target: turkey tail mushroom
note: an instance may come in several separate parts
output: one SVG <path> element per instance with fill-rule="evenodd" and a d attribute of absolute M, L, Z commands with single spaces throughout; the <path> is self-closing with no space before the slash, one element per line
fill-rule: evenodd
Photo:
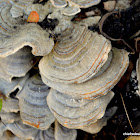
<path fill-rule="evenodd" d="M 34 140 L 35 137 L 38 131 L 39 130 L 32 127 L 25 125 L 20 121 L 17 122 L 15 122 L 10 124 L 6 124 L 6 129 L 10 131 L 15 135 L 23 139 L 29 139 Z"/>
<path fill-rule="evenodd" d="M 69 84 L 74 83 L 80 83 L 84 82 L 88 80 L 97 73 L 107 60 L 108 58 L 108 53 L 110 52 L 111 48 L 111 43 L 107 39 L 95 32 L 95 33 L 87 29 L 87 27 L 83 25 L 84 26 L 73 25 L 73 28 L 68 29 L 62 33 L 59 37 L 60 38 L 60 42 L 56 43 L 56 44 L 52 52 L 48 55 L 44 57 L 43 58 L 40 62 L 39 66 L 41 74 L 42 74 L 47 78 L 52 81 L 65 83 Z"/>
<path fill-rule="evenodd" d="M 0 3 L 0 44 L 0 57 L 6 57 L 17 52 L 17 51 L 25 46 L 29 46 L 33 48 L 32 53 L 37 56 L 42 56 L 46 55 L 51 52 L 52 49 L 54 45 L 54 42 L 52 38 L 49 38 L 49 34 L 38 25 L 34 23 L 27 24 L 20 18 L 13 18 L 10 13 L 10 11 L 11 5 L 10 5 L 6 3 Z"/>
<path fill-rule="evenodd" d="M 19 91 L 22 90 L 23 87 L 29 77 L 29 76 L 27 73 L 24 77 L 12 79 L 11 78 L 10 82 L 8 78 L 7 80 L 8 80 L 7 82 L 6 79 L 1 78 L 0 79 L 0 90 L 4 96 L 7 96 L 5 97 L 10 98 L 11 93 L 17 90 L 18 88 Z"/>
<path fill-rule="evenodd" d="M 46 130 L 44 130 L 40 131 L 42 130 L 38 131 L 38 132 L 34 140 L 55 140 L 54 133 L 54 128 L 52 127 L 50 127 Z"/>
<path fill-rule="evenodd" d="M 63 126 L 56 120 L 55 123 L 55 140 L 76 140 L 77 134 L 77 130 L 75 129 L 69 129 Z"/>
<path fill-rule="evenodd" d="M 25 85 L 23 89 L 17 96 L 17 97 L 19 100 L 20 115 L 23 123 L 39 129 L 44 130 L 49 128 L 52 123 L 53 123 L 55 119 L 53 115 L 49 109 L 46 100 L 46 98 L 49 92 L 49 87 L 43 83 L 39 75 L 32 76 L 34 77 L 29 78 Z"/>
<path fill-rule="evenodd" d="M 26 24 L 22 26 L 21 27 L 20 29 L 15 31 L 16 32 L 12 32 L 12 35 L 7 38 L 2 37 L 4 38 L 3 39 L 0 43 L 1 47 L 0 48 L 0 57 L 5 57 L 15 53 L 16 52 L 20 49 L 26 46 L 32 47 L 32 54 L 38 56 L 42 56 L 46 55 L 51 52 L 52 48 L 53 48 L 54 42 L 52 38 L 49 38 L 49 33 L 48 33 L 44 30 L 38 25 L 34 23 L 29 23 L 31 24 Z"/>
<path fill-rule="evenodd" d="M 104 116 L 102 116 L 104 117 L 98 120 L 96 121 L 98 122 L 92 123 L 88 126 L 83 126 L 85 127 L 81 128 L 82 130 L 92 134 L 98 133 L 103 127 L 107 125 L 107 121 L 116 113 L 117 107 L 115 106 L 113 107 L 106 110 L 108 111 L 106 111 Z"/>
<path fill-rule="evenodd" d="M 84 126 L 87 126 L 95 122 L 99 119 L 103 117 L 105 112 L 106 107 L 112 98 L 113 98 L 114 94 L 113 92 L 109 92 L 109 93 L 96 99 L 92 100 L 87 100 L 80 98 L 64 94 L 57 91 L 53 89 L 51 89 L 47 98 L 48 105 L 50 109 L 59 123 L 68 128 L 75 129 L 80 129 Z"/>
<path fill-rule="evenodd" d="M 43 82 L 47 84 L 49 86 L 63 93 L 75 96 L 80 96 L 85 99 L 91 99 L 96 98 L 105 94 L 115 86 L 122 76 L 126 70 L 128 66 L 129 63 L 128 54 L 129 53 L 124 50 L 121 50 L 114 48 L 112 50 L 112 59 L 110 64 L 106 69 L 104 66 L 102 71 L 102 67 L 99 72 L 98 74 L 97 72 L 97 78 L 95 74 L 95 78 L 93 77 L 87 81 L 83 83 L 78 83 L 68 84 L 57 82 L 51 80 L 46 77 L 45 73 L 42 73 L 42 71 L 40 68 L 41 75 Z M 72 72 L 75 73 L 75 71 Z M 41 61 L 40 63 L 42 63 Z M 107 66 L 106 64 L 105 66 Z"/>
<path fill-rule="evenodd" d="M 0 58 L 0 62 L 1 70 L 5 71 L 2 73 L 6 73 L 5 74 L 1 76 L 4 76 L 6 75 L 10 78 L 8 78 L 9 80 L 13 78 L 14 77 L 20 77 L 25 76 L 28 71 L 33 67 L 35 63 L 32 62 L 32 61 L 34 57 L 31 53 L 31 48 L 27 47 L 23 47 L 25 48 L 22 48 L 13 54 L 10 55 L 4 58 Z"/>
<path fill-rule="evenodd" d="M 61 8 L 62 14 L 69 16 L 71 16 L 75 15 L 81 11 L 80 7 L 81 8 L 88 8 L 95 5 L 99 4 L 101 0 L 50 0 L 53 6 L 57 8 Z"/>

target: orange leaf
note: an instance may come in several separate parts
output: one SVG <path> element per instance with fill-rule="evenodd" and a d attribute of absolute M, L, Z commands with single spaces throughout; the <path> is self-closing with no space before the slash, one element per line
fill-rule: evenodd
<path fill-rule="evenodd" d="M 39 15 L 36 11 L 32 11 L 28 17 L 27 22 L 32 22 L 37 23 L 39 20 Z"/>

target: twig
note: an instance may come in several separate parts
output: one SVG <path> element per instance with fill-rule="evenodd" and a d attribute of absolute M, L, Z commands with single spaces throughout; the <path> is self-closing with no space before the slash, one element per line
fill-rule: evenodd
<path fill-rule="evenodd" d="M 114 139 L 115 140 L 116 140 L 116 135 L 118 131 L 118 128 L 117 128 L 114 134 L 110 133 L 109 133 Z"/>
<path fill-rule="evenodd" d="M 126 109 L 124 101 L 121 93 L 120 94 L 122 100 L 123 106 L 125 110 L 126 115 L 129 122 L 131 128 L 134 134 L 134 130 L 130 120 L 129 116 L 127 112 L 127 109 Z"/>

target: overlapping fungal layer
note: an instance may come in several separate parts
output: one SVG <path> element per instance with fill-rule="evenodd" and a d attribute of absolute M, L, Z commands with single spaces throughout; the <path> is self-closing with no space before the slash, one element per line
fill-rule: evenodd
<path fill-rule="evenodd" d="M 106 109 L 106 107 L 112 98 L 113 98 L 114 94 L 113 92 L 109 92 L 109 93 L 96 99 L 92 100 L 87 100 L 80 98 L 64 94 L 57 91 L 53 89 L 51 89 L 47 98 L 47 101 L 50 109 L 53 113 L 57 120 L 64 126 L 68 128 L 79 129 L 83 127 L 83 126 L 87 126 L 95 122 L 99 119 L 103 117 Z"/>
<path fill-rule="evenodd" d="M 7 130 L 7 132 L 6 130 L 1 138 L 3 140 L 25 140 L 14 135 L 13 134 L 13 133 Z"/>
<path fill-rule="evenodd" d="M 103 122 L 107 122 L 107 118 L 104 116 L 106 108 L 113 96 L 113 92 L 108 92 L 114 87 L 126 70 L 129 62 L 128 57 L 128 53 L 124 50 L 120 50 L 113 47 L 111 51 L 111 43 L 107 39 L 95 32 L 95 33 L 88 30 L 86 24 L 85 23 L 81 24 L 70 24 L 73 26 L 68 26 L 59 36 L 58 40 L 54 48 L 50 54 L 42 58 L 39 64 L 40 73 L 44 83 L 53 88 L 51 89 L 47 99 L 48 104 L 50 109 L 60 124 L 68 128 L 79 129 L 86 130 L 91 133 L 94 133 L 98 131 L 105 125 Z M 90 130 L 96 125 L 96 131 Z M 102 123 L 103 125 L 99 125 Z"/>
<path fill-rule="evenodd" d="M 32 52 L 34 55 L 41 56 L 47 55 L 52 50 L 54 43 L 53 39 L 49 38 L 49 34 L 38 25 L 34 23 L 30 24 L 26 23 L 21 20 L 21 18 L 13 18 L 10 13 L 10 11 L 11 5 L 4 3 L 0 3 L 0 26 L 1 24 L 0 31 L 0 57 L 6 57 L 9 55 L 13 54 L 25 46 L 29 46 L 33 48 Z"/>
<path fill-rule="evenodd" d="M 53 123 L 55 119 L 53 115 L 50 111 L 47 104 L 46 99 L 47 96 L 49 91 L 50 90 L 48 86 L 44 84 L 38 75 L 32 76 L 34 77 L 29 78 L 25 85 L 23 89 L 17 96 L 17 97 L 19 100 L 20 115 L 23 122 L 23 123 L 39 129 L 44 130 L 49 128 L 52 123 Z"/>
<path fill-rule="evenodd" d="M 35 137 L 38 131 L 38 129 L 36 129 L 27 125 L 25 125 L 20 121 L 17 122 L 9 124 L 6 124 L 6 130 L 9 130 L 10 131 L 15 135 L 23 139 L 29 139 L 34 140 Z"/>
<path fill-rule="evenodd" d="M 75 83 L 82 83 L 88 80 L 97 73 L 107 60 L 108 58 L 108 53 L 110 52 L 111 48 L 111 44 L 107 39 L 95 32 L 96 33 L 94 33 L 89 30 L 88 30 L 86 26 L 81 26 L 74 24 L 73 23 L 73 27 L 72 27 L 66 31 L 63 32 L 59 38 L 60 38 L 60 42 L 56 43 L 55 47 L 54 48 L 50 54 L 44 57 L 43 58 L 40 62 L 39 66 L 41 74 L 42 74 L 48 79 L 56 82 L 60 82 L 68 84 Z"/>
<path fill-rule="evenodd" d="M 31 48 L 27 47 L 23 47 L 25 48 L 22 48 L 13 54 L 10 55 L 4 58 L 0 58 L 0 62 L 1 70 L 0 70 L 2 74 L 0 76 L 1 77 L 5 79 L 5 80 L 12 81 L 10 80 L 14 77 L 20 77 L 25 76 L 28 71 L 33 67 L 35 63 L 34 60 L 35 59 L 33 55 L 31 53 Z"/>
<path fill-rule="evenodd" d="M 3 99 L 2 108 L 0 115 L 2 122 L 5 124 L 4 127 L 2 123 L 0 123 L 0 130 L 1 128 L 0 136 L 3 140 L 7 140 L 9 137 L 9 135 L 5 135 L 7 131 L 7 130 L 12 132 L 15 136 L 12 137 L 13 139 L 14 140 L 18 138 L 21 139 L 43 140 L 49 139 L 62 140 L 64 136 L 68 136 L 67 137 L 68 140 L 72 140 L 71 137 L 75 140 L 76 138 L 76 130 L 69 130 L 66 128 L 57 123 L 57 126 L 54 128 L 50 127 L 51 123 L 54 121 L 54 117 L 50 111 L 47 105 L 46 98 L 47 95 L 49 90 L 49 87 L 43 84 L 43 83 L 38 75 L 32 76 L 34 77 L 29 78 L 29 75 L 27 75 L 22 78 L 16 78 L 10 82 L 8 82 L 2 79 L 0 81 L 0 91 L 7 97 Z M 22 117 L 24 120 L 28 119 L 32 121 L 40 121 L 40 125 L 39 128 L 34 128 L 32 127 L 37 127 L 39 126 L 33 124 L 33 123 L 25 125 L 23 123 Z M 10 97 L 12 92 L 18 88 L 19 90 L 18 95 L 13 98 Z M 29 112 L 30 115 L 34 115 L 33 117 L 24 114 L 22 111 L 23 111 L 23 109 L 27 110 L 24 112 Z M 28 102 L 30 103 L 34 103 L 31 105 L 26 103 Z M 24 101 L 24 98 L 27 102 L 26 102 L 22 101 L 22 98 Z M 34 118 L 35 115 L 38 116 L 37 118 Z M 54 134 L 54 131 L 56 131 L 56 134 Z M 16 98 L 18 96 L 19 100 Z M 44 114 L 47 115 L 43 117 Z M 40 129 L 45 129 L 44 131 Z M 53 134 L 52 131 L 49 130 L 53 130 Z"/>
<path fill-rule="evenodd" d="M 77 130 L 75 129 L 69 129 L 63 126 L 57 121 L 55 121 L 55 140 L 76 140 L 77 134 Z"/>
<path fill-rule="evenodd" d="M 0 112 L 0 116 L 1 120 L 5 123 L 9 123 L 7 124 L 12 123 L 16 121 L 19 121 L 20 119 L 20 115 L 18 111 L 19 111 L 19 101 L 17 99 L 9 98 L 5 98 L 4 100 L 3 98 L 2 105 L 2 110 Z"/>
<path fill-rule="evenodd" d="M 2 41 L 0 43 L 1 47 L 0 48 L 0 57 L 5 57 L 14 53 L 25 46 L 29 46 L 32 47 L 32 54 L 38 56 L 42 56 L 46 55 L 51 52 L 52 49 L 54 44 L 53 39 L 49 38 L 49 33 L 48 33 L 44 30 L 38 25 L 34 23 L 29 23 L 31 24 L 26 24 L 22 26 L 21 27 L 20 29 L 15 31 L 16 32 L 12 32 L 12 35 L 7 38 L 3 36 Z"/>
<path fill-rule="evenodd" d="M 23 87 L 29 77 L 29 76 L 27 73 L 25 76 L 20 78 L 16 78 L 10 81 L 6 81 L 5 79 L 1 78 L 0 79 L 0 90 L 4 96 L 7 96 L 5 97 L 10 98 L 10 94 L 16 90 L 17 89 L 22 90 Z"/>
<path fill-rule="evenodd" d="M 2 107 L 3 105 L 2 110 L 4 110 L 6 112 L 13 112 L 17 113 L 19 110 L 19 103 L 18 99 L 14 98 L 7 98 L 3 100 Z"/>
<path fill-rule="evenodd" d="M 4 79 L 0 79 L 0 95 L 1 93 L 0 97 L 2 100 L 2 110 L 0 112 L 0 117 L 2 121 L 2 122 L 6 123 L 10 124 L 8 123 L 13 123 L 18 121 L 22 118 L 20 118 L 19 110 L 20 112 L 19 105 L 19 100 L 13 96 L 13 98 L 11 94 L 18 89 L 19 91 L 23 89 L 22 88 L 28 78 L 28 75 L 25 76 L 21 78 L 16 78 L 10 82 L 5 81 Z"/>
<path fill-rule="evenodd" d="M 100 3 L 101 0 L 50 0 L 53 6 L 57 8 L 62 8 L 61 13 L 62 11 L 62 14 L 70 16 L 74 15 L 80 12 L 82 10 L 79 8 L 86 8 L 90 7 L 94 5 L 98 5 L 96 4 Z"/>
<path fill-rule="evenodd" d="M 17 29 L 23 22 L 21 18 L 16 18 L 16 19 L 12 17 L 10 13 L 11 5 L 4 2 L 1 2 L 0 5 L 0 26 L 1 24 L 0 31 L 0 36 L 1 34 L 0 38 L 3 34 L 3 36 L 8 38 L 12 33 L 13 32 L 17 30 Z"/>
<path fill-rule="evenodd" d="M 128 53 L 124 50 L 120 50 L 113 47 L 110 53 L 111 45 L 109 41 L 100 35 L 89 32 L 88 29 L 80 28 L 79 32 L 70 33 L 66 31 L 62 34 L 63 36 L 61 41 L 57 43 L 53 51 L 47 56 L 43 57 L 39 64 L 40 71 L 43 82 L 49 86 L 63 93 L 68 94 L 75 96 L 79 96 L 86 99 L 92 99 L 101 96 L 105 94 L 115 86 L 122 76 L 126 70 L 129 62 L 128 57 Z M 73 28 L 73 31 L 77 29 Z M 109 56 L 108 55 L 109 52 Z"/>
<path fill-rule="evenodd" d="M 10 124 L 11 123 L 16 122 L 20 120 L 20 114 L 18 113 L 10 112 L 6 112 L 2 110 L 0 113 L 0 117 L 2 121 L 2 122 Z"/>
<path fill-rule="evenodd" d="M 68 0 L 66 1 L 70 1 L 78 5 L 79 5 L 80 8 L 86 8 L 90 7 L 94 5 L 98 5 L 96 4 L 100 3 L 101 0 Z"/>
<path fill-rule="evenodd" d="M 75 5 L 77 5 L 81 8 L 86 8 L 90 7 L 94 5 L 98 5 L 96 4 L 100 3 L 101 0 L 50 0 L 53 5 L 58 8 L 64 7 L 67 6 L 67 2 L 71 2 Z"/>
<path fill-rule="evenodd" d="M 52 127 L 51 127 L 46 130 L 44 130 L 40 131 L 42 130 L 38 131 L 38 132 L 34 140 L 55 140 L 54 133 L 54 128 Z"/>
<path fill-rule="evenodd" d="M 9 138 L 11 139 L 9 140 L 24 140 L 31 139 L 29 140 L 34 140 L 35 137 L 38 131 L 38 130 L 32 127 L 25 125 L 20 121 L 16 121 L 18 122 L 10 123 L 11 124 L 7 123 L 3 124 L 4 123 L 0 123 L 0 131 L 1 129 L 0 134 L 0 138 L 2 138 L 2 140 L 8 140 L 9 136 L 4 134 L 8 131 L 12 132 L 13 136 Z M 14 138 L 14 136 L 16 136 L 18 137 L 15 137 L 15 139 Z"/>
<path fill-rule="evenodd" d="M 62 14 L 65 15 L 69 16 L 73 16 L 80 12 L 81 10 L 78 5 L 75 5 L 69 2 L 67 6 L 68 7 L 63 8 L 61 11 Z"/>
<path fill-rule="evenodd" d="M 24 140 L 30 139 L 31 140 L 75 140 L 77 135 L 77 130 L 70 129 L 66 128 L 58 123 L 59 122 L 55 123 L 55 127 L 53 128 L 51 125 L 48 129 L 44 130 L 39 130 L 30 126 L 26 125 L 23 124 L 21 120 L 16 122 L 8 124 L 9 123 L 5 123 L 5 125 L 2 123 L 0 123 L 0 138 L 4 138 L 1 140 L 9 140 L 7 139 L 11 136 L 8 135 L 5 135 L 6 132 L 9 131 L 13 133 L 12 139 L 10 138 L 10 140 Z"/>
<path fill-rule="evenodd" d="M 12 16 L 12 17 L 16 18 L 24 15 L 24 10 L 29 6 L 33 4 L 34 0 L 20 0 L 14 1 L 16 0 L 10 0 L 11 4 L 12 2 L 12 7 L 10 11 L 10 12 Z"/>
<path fill-rule="evenodd" d="M 77 132 L 77 130 L 71 129 L 66 128 L 60 124 L 58 123 L 60 122 L 55 121 L 55 125 L 54 123 L 55 127 L 53 128 L 52 126 L 50 127 L 46 130 L 40 131 L 42 130 L 38 131 L 38 132 L 35 138 L 35 140 L 76 140 Z"/>
<path fill-rule="evenodd" d="M 112 109 L 108 116 L 105 112 L 107 106 L 114 94 L 110 91 L 119 80 L 127 68 L 128 64 L 128 54 L 125 50 L 120 50 L 113 48 L 111 51 L 111 43 L 104 37 L 95 32 L 92 32 L 87 29 L 87 25 L 83 22 L 75 24 L 71 22 L 72 16 L 81 11 L 80 8 L 87 8 L 100 2 L 100 0 L 80 0 L 50 0 L 57 7 L 61 8 L 54 10 L 50 2 L 46 2 L 45 5 L 33 4 L 33 0 L 10 0 L 12 4 L 0 2 L 0 67 L 0 91 L 6 96 L 6 100 L 3 100 L 3 107 L 0 116 L 2 120 L 7 125 L 3 126 L 0 122 L 0 139 L 5 131 L 9 130 L 15 135 L 22 139 L 41 140 L 49 139 L 56 140 L 75 140 L 77 133 L 75 129 L 81 129 L 90 133 L 96 133 L 105 125 L 107 120 L 113 115 L 116 109 Z M 48 36 L 50 35 L 38 25 L 34 23 L 26 23 L 22 17 L 28 16 L 31 11 L 36 11 L 39 15 L 39 21 L 41 21 L 51 12 L 53 13 L 47 17 L 58 18 L 59 22 L 53 33 L 58 33 L 57 42 L 54 47 L 54 40 Z M 44 56 L 39 65 L 40 71 L 43 81 L 37 76 L 29 77 L 29 75 L 25 75 L 33 66 L 35 56 Z M 13 92 L 17 89 L 19 89 L 18 95 L 13 97 Z M 50 126 L 55 120 L 54 116 L 56 117 L 55 128 Z M 53 87 L 48 95 L 49 90 L 48 86 Z M 21 77 L 25 77 L 12 79 L 14 77 Z M 63 16 L 65 15 L 69 15 L 71 17 Z M 47 106 L 46 96 L 48 102 Z"/>
<path fill-rule="evenodd" d="M 53 5 L 54 6 L 58 8 L 61 8 L 67 6 L 67 1 L 65 0 L 50 0 Z"/>
<path fill-rule="evenodd" d="M 116 113 L 117 107 L 115 106 L 113 107 L 106 110 L 108 111 L 106 111 L 104 116 L 100 119 L 95 122 L 96 123 L 91 123 L 90 125 L 86 126 L 84 126 L 81 128 L 82 130 L 92 134 L 95 134 L 99 132 L 103 127 L 103 126 L 107 125 L 107 121 Z"/>
<path fill-rule="evenodd" d="M 34 4 L 34 0 L 21 0 L 15 1 L 11 0 L 12 6 L 10 10 L 10 12 L 12 16 L 12 17 L 17 18 L 23 16 L 25 16 L 25 19 L 32 11 L 36 11 L 39 15 L 39 22 L 43 21 L 48 14 L 51 13 L 53 8 L 52 9 L 52 5 L 49 1 L 44 4 L 45 5 L 39 4 Z"/>

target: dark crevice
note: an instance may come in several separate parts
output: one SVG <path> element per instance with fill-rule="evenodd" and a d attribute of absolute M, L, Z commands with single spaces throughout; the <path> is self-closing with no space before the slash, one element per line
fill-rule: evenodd
<path fill-rule="evenodd" d="M 16 98 L 17 93 L 19 92 L 19 88 L 17 88 L 17 89 L 12 92 L 11 92 L 9 96 L 12 98 Z"/>

